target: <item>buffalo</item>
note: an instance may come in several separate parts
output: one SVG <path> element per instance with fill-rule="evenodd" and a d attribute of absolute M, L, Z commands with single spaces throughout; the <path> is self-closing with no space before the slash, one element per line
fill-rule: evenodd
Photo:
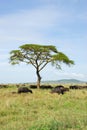
<path fill-rule="evenodd" d="M 87 88 L 87 86 L 82 86 L 76 85 L 72 85 L 68 87 L 71 89 L 82 89 Z"/>
<path fill-rule="evenodd" d="M 32 90 L 31 90 L 26 87 L 19 87 L 18 89 L 18 93 L 29 93 L 27 92 L 33 93 Z"/>
<path fill-rule="evenodd" d="M 67 91 L 69 91 L 69 88 L 65 88 L 64 86 L 60 85 L 58 86 L 57 86 L 53 89 L 52 89 L 51 93 L 54 93 L 63 94 Z"/>
<path fill-rule="evenodd" d="M 54 88 L 50 85 L 41 85 L 40 88 L 43 89 L 51 89 Z"/>
<path fill-rule="evenodd" d="M 31 90 L 32 89 L 36 89 L 37 87 L 37 85 L 30 85 Z"/>
<path fill-rule="evenodd" d="M 62 89 L 58 88 L 54 88 L 51 92 L 52 93 L 64 94 L 64 91 Z"/>
<path fill-rule="evenodd" d="M 78 89 L 78 86 L 76 85 L 72 85 L 68 87 L 71 89 Z"/>
<path fill-rule="evenodd" d="M 54 88 L 58 88 L 63 89 L 65 87 L 63 85 L 59 85 Z"/>
<path fill-rule="evenodd" d="M 40 88 L 43 89 L 51 89 L 54 88 L 50 85 L 41 85 Z M 37 87 L 37 85 L 30 85 L 31 90 L 32 89 L 36 89 Z"/>

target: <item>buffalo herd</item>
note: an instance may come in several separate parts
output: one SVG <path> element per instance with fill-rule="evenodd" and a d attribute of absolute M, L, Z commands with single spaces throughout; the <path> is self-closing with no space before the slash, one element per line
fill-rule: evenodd
<path fill-rule="evenodd" d="M 62 94 L 62 96 L 65 92 L 69 92 L 72 88 L 72 90 L 77 89 L 87 89 L 87 85 L 70 85 L 69 87 L 65 87 L 62 85 L 58 85 L 54 87 L 50 85 L 42 85 L 41 84 L 40 89 L 44 89 L 42 90 L 46 89 L 50 89 L 50 93 L 53 94 L 53 93 Z M 16 87 L 18 88 L 17 92 L 11 92 L 14 93 L 19 93 L 17 94 L 26 93 L 32 93 L 34 92 L 30 89 L 35 89 L 38 87 L 35 85 L 29 85 L 27 88 L 26 85 L 23 84 L 22 86 L 18 85 Z M 0 88 L 6 88 L 9 86 L 2 84 L 0 84 Z"/>
<path fill-rule="evenodd" d="M 53 93 L 62 94 L 62 96 L 65 92 L 69 92 L 71 88 L 72 89 L 87 89 L 87 86 L 84 86 L 72 85 L 68 87 L 64 87 L 63 85 L 58 85 L 54 87 L 53 87 L 50 85 L 42 85 L 41 84 L 40 89 L 50 89 L 50 93 L 53 94 Z M 29 89 L 30 88 L 29 90 L 27 87 L 19 87 L 18 89 L 18 93 L 27 93 L 28 92 L 32 93 L 34 92 L 30 89 L 35 89 L 38 87 L 35 85 L 30 85 Z"/>
<path fill-rule="evenodd" d="M 87 86 L 86 85 L 82 86 L 78 85 L 72 85 L 68 87 L 71 89 L 87 89 Z"/>
<path fill-rule="evenodd" d="M 41 84 L 40 89 L 51 89 L 54 88 L 50 85 L 42 85 Z M 30 85 L 31 90 L 32 89 L 36 89 L 38 87 L 35 85 Z"/>

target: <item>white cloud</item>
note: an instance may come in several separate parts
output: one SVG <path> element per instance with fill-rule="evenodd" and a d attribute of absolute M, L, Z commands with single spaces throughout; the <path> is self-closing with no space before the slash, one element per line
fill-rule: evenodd
<path fill-rule="evenodd" d="M 77 73 L 70 71 L 71 72 L 66 72 L 66 70 L 64 71 L 57 71 L 59 72 L 55 71 L 54 70 L 55 76 L 56 78 L 57 76 L 56 80 L 61 79 L 72 79 L 85 80 L 87 77 L 87 75 L 83 73 Z M 72 70 L 72 69 L 71 68 L 71 70 Z"/>
<path fill-rule="evenodd" d="M 79 14 L 75 14 L 75 12 L 70 12 L 66 10 L 66 11 L 62 9 L 57 7 L 58 6 L 54 5 L 56 6 L 48 5 L 41 8 L 41 7 L 35 9 L 29 10 L 22 10 L 19 12 L 13 14 L 5 15 L 4 16 L 0 18 L 0 44 L 7 44 L 11 45 L 13 44 L 17 44 L 17 42 L 37 42 L 44 43 L 45 40 L 43 40 L 48 38 L 48 36 L 46 34 L 48 30 L 48 33 L 52 33 L 52 29 L 53 31 L 54 27 L 56 31 L 61 32 L 65 34 L 66 34 L 70 33 L 68 29 L 64 27 L 62 27 L 62 24 L 68 23 L 72 23 L 77 19 L 78 19 Z M 56 37 L 55 37 L 55 38 L 59 39 Z"/>
<path fill-rule="evenodd" d="M 85 75 L 80 73 L 63 73 L 64 75 L 72 78 L 76 78 L 80 79 L 85 77 Z"/>
<path fill-rule="evenodd" d="M 48 8 L 43 8 L 41 9 L 36 9 L 29 11 L 30 10 L 22 11 L 21 11 L 15 14 L 11 14 L 4 16 L 0 18 L 0 44 L 3 46 L 2 44 L 5 44 L 7 46 L 9 43 L 9 46 L 15 46 L 12 44 L 17 44 L 17 42 L 28 42 L 26 41 L 34 42 L 38 42 L 36 43 L 44 41 L 43 38 L 44 40 L 44 35 L 47 29 L 53 27 L 55 23 L 57 15 L 57 14 L 56 10 L 46 9 Z"/>

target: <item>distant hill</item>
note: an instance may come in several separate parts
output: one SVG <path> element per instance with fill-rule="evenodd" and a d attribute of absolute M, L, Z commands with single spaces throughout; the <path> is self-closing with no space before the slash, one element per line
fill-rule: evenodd
<path fill-rule="evenodd" d="M 63 83 L 83 83 L 85 82 L 80 80 L 74 79 L 61 79 L 63 80 L 58 80 L 58 82 Z"/>
<path fill-rule="evenodd" d="M 58 84 L 56 83 L 60 84 L 60 83 L 64 84 L 68 83 L 72 84 L 73 83 L 77 84 L 81 83 L 85 83 L 87 82 L 75 79 L 60 79 L 62 80 L 50 81 L 42 81 L 42 83 L 51 83 Z"/>

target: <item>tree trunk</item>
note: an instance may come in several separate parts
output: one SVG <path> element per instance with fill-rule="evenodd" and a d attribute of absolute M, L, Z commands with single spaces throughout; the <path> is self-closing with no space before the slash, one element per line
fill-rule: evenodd
<path fill-rule="evenodd" d="M 36 72 L 37 76 L 37 88 L 40 89 L 41 76 L 40 76 L 38 68 Z"/>

